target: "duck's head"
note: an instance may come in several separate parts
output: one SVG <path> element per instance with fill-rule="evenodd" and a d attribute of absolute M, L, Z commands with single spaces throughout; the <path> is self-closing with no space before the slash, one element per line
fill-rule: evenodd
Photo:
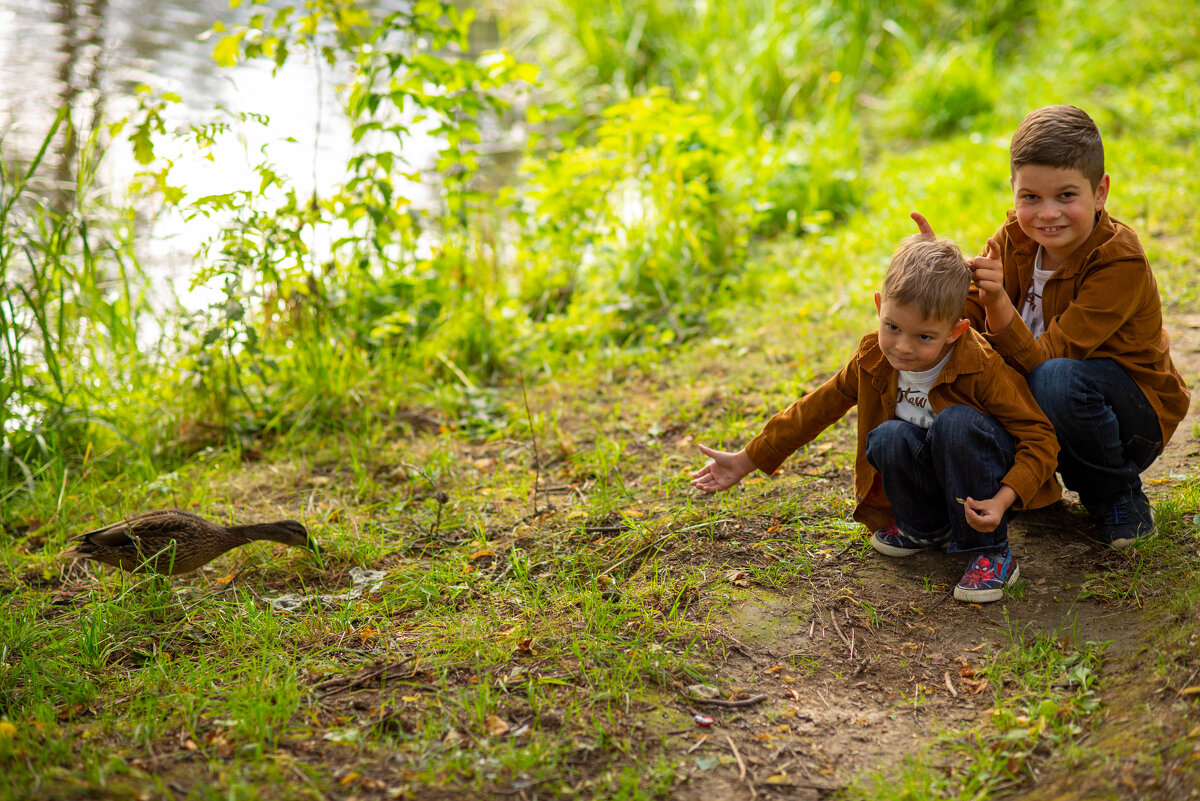
<path fill-rule="evenodd" d="M 314 552 L 319 552 L 319 546 L 309 533 L 306 527 L 297 521 L 288 519 L 280 521 L 275 524 L 278 531 L 282 536 L 280 541 L 292 546 L 308 549 Z"/>

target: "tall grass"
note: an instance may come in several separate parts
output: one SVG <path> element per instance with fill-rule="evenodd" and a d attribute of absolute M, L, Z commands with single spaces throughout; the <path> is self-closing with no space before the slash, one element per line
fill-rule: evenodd
<path fill-rule="evenodd" d="M 76 202 L 59 212 L 51 204 L 42 173 L 47 150 L 64 118 L 65 110 L 51 126 L 35 156 L 25 165 L 0 160 L 0 485 L 7 500 L 16 484 L 32 490 L 36 476 L 57 484 L 69 467 L 118 451 L 136 459 L 144 445 L 146 415 L 132 411 L 145 401 L 144 393 L 159 380 L 152 343 L 138 339 L 150 317 L 146 278 L 137 261 L 132 243 L 132 213 L 106 206 L 98 194 L 95 175 L 102 157 L 99 135 L 95 133 L 80 147 L 75 184 L 68 193 Z"/>

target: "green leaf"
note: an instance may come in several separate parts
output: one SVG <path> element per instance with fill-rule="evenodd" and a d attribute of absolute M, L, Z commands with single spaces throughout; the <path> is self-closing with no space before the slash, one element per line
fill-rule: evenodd
<path fill-rule="evenodd" d="M 213 50 L 213 57 L 220 67 L 229 67 L 236 64 L 240 50 L 240 43 L 245 34 L 244 30 L 237 33 L 228 35 L 222 38 Z"/>

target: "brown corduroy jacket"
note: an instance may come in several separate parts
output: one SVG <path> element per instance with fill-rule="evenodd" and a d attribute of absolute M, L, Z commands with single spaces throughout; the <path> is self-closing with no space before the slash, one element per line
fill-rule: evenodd
<path fill-rule="evenodd" d="M 1045 332 L 1035 339 L 1018 313 L 1001 333 L 986 331 L 985 314 L 974 285 L 968 298 L 966 316 L 1010 365 L 1026 376 L 1045 360 L 1064 357 L 1078 360 L 1110 358 L 1123 368 L 1140 388 L 1157 413 L 1164 446 L 1188 411 L 1190 393 L 1170 358 L 1168 335 L 1163 327 L 1160 293 L 1144 252 L 1134 231 L 1102 210 L 1089 238 L 1050 276 L 1045 285 L 1042 298 Z M 1005 289 L 1017 310 L 1032 282 L 1038 244 L 1022 231 L 1012 210 L 995 238 L 1000 246 Z"/>
<path fill-rule="evenodd" d="M 878 333 L 864 336 L 851 359 L 839 372 L 811 393 L 802 397 L 770 419 L 762 432 L 746 445 L 746 453 L 757 468 L 770 475 L 792 454 L 857 405 L 858 415 L 854 519 L 874 530 L 894 523 L 894 516 L 882 489 L 880 477 L 865 457 L 868 433 L 895 415 L 898 375 L 878 346 Z M 1038 508 L 1057 501 L 1062 492 L 1054 478 L 1058 452 L 1057 440 L 1051 425 L 1034 400 L 1023 377 L 1004 362 L 975 331 L 969 329 L 957 340 L 950 358 L 929 393 L 931 407 L 937 413 L 952 405 L 968 405 L 992 417 L 1008 431 L 1015 444 L 1015 462 L 1002 481 L 1019 495 L 1014 508 Z"/>

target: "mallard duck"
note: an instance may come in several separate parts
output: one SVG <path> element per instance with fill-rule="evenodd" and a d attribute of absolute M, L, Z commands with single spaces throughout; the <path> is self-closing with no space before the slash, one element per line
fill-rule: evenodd
<path fill-rule="evenodd" d="M 303 525 L 293 519 L 266 523 L 229 526 L 217 525 L 192 513 L 176 509 L 168 509 L 143 513 L 75 537 L 61 556 L 71 559 L 91 559 L 128 570 L 176 575 L 193 571 L 225 552 L 255 540 L 267 540 L 317 551 L 317 545 Z"/>

